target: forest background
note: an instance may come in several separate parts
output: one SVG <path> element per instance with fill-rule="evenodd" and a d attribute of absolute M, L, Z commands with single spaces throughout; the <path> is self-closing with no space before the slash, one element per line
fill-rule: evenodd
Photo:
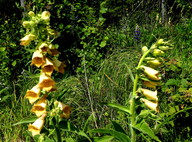
<path fill-rule="evenodd" d="M 25 19 L 28 12 L 33 11 L 36 13 L 47 10 L 51 13 L 51 27 L 60 33 L 59 37 L 53 41 L 57 46 L 60 53 L 59 60 L 65 61 L 66 66 L 64 74 L 55 74 L 54 78 L 58 83 L 58 91 L 54 94 L 59 96 L 62 101 L 73 108 L 71 116 L 68 121 L 76 127 L 86 133 L 91 129 L 106 128 L 113 128 L 114 123 L 120 123 L 123 129 L 128 130 L 126 116 L 122 112 L 102 104 L 104 102 L 119 104 L 124 105 L 129 95 L 130 89 L 133 85 L 130 79 L 126 68 L 123 64 L 127 64 L 134 72 L 139 58 L 141 57 L 141 48 L 144 46 L 149 46 L 157 40 L 161 38 L 169 40 L 173 43 L 174 48 L 165 55 L 166 62 L 161 71 L 163 75 L 162 85 L 159 89 L 159 105 L 160 112 L 159 117 L 165 122 L 160 131 L 156 134 L 162 142 L 168 142 L 172 141 L 181 142 L 187 142 L 191 141 L 192 131 L 191 125 L 192 119 L 192 110 L 190 109 L 192 100 L 192 55 L 192 2 L 189 0 L 25 0 L 0 0 L 0 109 L 0 141 L 5 142 L 9 142 L 34 141 L 27 130 L 27 124 L 13 125 L 24 118 L 28 118 L 33 115 L 30 111 L 31 108 L 28 102 L 24 97 L 27 90 L 33 86 L 37 80 L 36 74 L 38 69 L 30 65 L 32 47 L 25 48 L 20 45 L 20 39 L 25 35 L 25 30 L 22 26 L 22 19 Z M 66 140 L 85 141 L 82 137 L 67 130 L 63 135 Z M 141 135 L 138 135 L 138 141 L 146 141 Z M 90 133 L 89 137 L 94 137 Z M 154 120 L 148 119 L 149 122 Z"/>

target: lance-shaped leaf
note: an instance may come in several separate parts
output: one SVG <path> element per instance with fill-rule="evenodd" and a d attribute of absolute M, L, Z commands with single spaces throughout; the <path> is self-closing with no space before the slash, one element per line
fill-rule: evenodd
<path fill-rule="evenodd" d="M 141 122 L 133 126 L 132 127 L 138 130 L 143 133 L 148 135 L 149 136 L 153 139 L 159 142 L 161 142 L 157 136 L 156 137 L 153 131 L 145 121 L 146 120 L 142 120 Z"/>

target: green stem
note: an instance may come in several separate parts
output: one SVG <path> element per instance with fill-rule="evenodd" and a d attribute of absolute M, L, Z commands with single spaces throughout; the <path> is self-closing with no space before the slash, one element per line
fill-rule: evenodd
<path fill-rule="evenodd" d="M 60 130 L 58 125 L 56 128 L 57 141 L 58 142 L 62 142 L 61 137 L 61 135 Z"/>
<path fill-rule="evenodd" d="M 136 119 L 135 106 L 135 98 L 137 95 L 136 90 L 137 92 L 137 86 L 139 79 L 139 73 L 137 72 L 135 76 L 133 89 L 132 96 L 130 102 L 131 119 L 131 123 L 130 121 L 131 127 L 130 126 L 131 130 L 131 142 L 136 142 L 136 136 L 134 128 L 132 126 L 136 125 L 135 124 Z M 138 70 L 142 64 L 146 56 L 150 53 L 151 49 L 150 49 L 145 53 L 144 53 L 139 62 L 136 69 Z"/>

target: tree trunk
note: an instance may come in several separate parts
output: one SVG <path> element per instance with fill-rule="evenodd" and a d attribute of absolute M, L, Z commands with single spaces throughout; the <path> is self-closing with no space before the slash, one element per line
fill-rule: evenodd
<path fill-rule="evenodd" d="M 161 3 L 161 7 L 162 11 L 161 9 L 162 19 L 162 23 L 163 25 L 167 25 L 167 11 L 165 1 L 166 0 L 162 0 Z"/>

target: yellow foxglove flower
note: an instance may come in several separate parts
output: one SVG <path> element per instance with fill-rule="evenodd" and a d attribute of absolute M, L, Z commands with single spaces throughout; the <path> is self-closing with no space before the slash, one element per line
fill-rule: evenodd
<path fill-rule="evenodd" d="M 41 17 L 42 19 L 47 21 L 50 20 L 50 16 L 51 16 L 50 12 L 46 11 L 44 11 L 43 13 L 42 11 Z"/>
<path fill-rule="evenodd" d="M 39 86 L 44 90 L 48 92 L 51 92 L 49 91 L 53 89 L 55 85 L 55 81 L 51 79 L 52 78 L 44 73 L 41 73 L 39 81 Z"/>
<path fill-rule="evenodd" d="M 156 56 L 160 56 L 164 55 L 164 52 L 162 50 L 158 49 L 154 49 L 153 51 L 153 55 Z"/>
<path fill-rule="evenodd" d="M 33 124 L 29 124 L 28 129 L 32 134 L 33 136 L 41 134 L 40 133 L 40 132 L 42 129 L 44 125 L 46 114 L 43 115 L 36 120 Z"/>
<path fill-rule="evenodd" d="M 41 90 L 39 86 L 40 85 L 38 85 L 34 86 L 31 90 L 27 90 L 25 97 L 25 98 L 29 99 L 29 101 L 32 105 L 37 99 L 38 101 L 39 97 Z"/>
<path fill-rule="evenodd" d="M 141 101 L 145 103 L 145 104 L 148 108 L 157 112 L 159 112 L 158 107 L 158 103 L 157 102 L 153 102 L 143 98 L 141 98 Z"/>
<path fill-rule="evenodd" d="M 147 89 L 141 88 L 141 90 L 142 94 L 148 98 L 149 99 L 153 100 L 158 101 L 157 92 L 157 90 L 153 91 Z"/>
<path fill-rule="evenodd" d="M 21 39 L 19 40 L 21 41 L 20 45 L 26 46 L 30 44 L 31 41 L 35 39 L 35 35 L 31 34 L 29 34 L 27 35 Z"/>
<path fill-rule="evenodd" d="M 155 87 L 161 84 L 159 82 L 149 81 L 145 81 L 143 82 L 144 86 L 151 88 L 155 88 L 153 89 L 157 88 Z"/>
<path fill-rule="evenodd" d="M 46 95 L 45 95 L 35 104 L 34 105 L 31 110 L 33 112 L 38 116 L 36 117 L 40 117 L 41 115 L 46 114 L 46 108 L 47 104 Z"/>
<path fill-rule="evenodd" d="M 51 76 L 52 73 L 54 68 L 53 66 L 54 66 L 51 60 L 47 58 L 45 60 L 45 64 L 42 65 L 42 72 L 50 76 Z"/>
<path fill-rule="evenodd" d="M 50 55 L 55 56 L 59 54 L 60 52 L 56 49 L 49 49 L 48 52 Z"/>
<path fill-rule="evenodd" d="M 32 65 L 36 65 L 34 66 L 39 67 L 44 64 L 45 60 L 43 54 L 38 50 L 37 50 L 33 53 L 32 60 Z"/>
<path fill-rule="evenodd" d="M 155 70 L 152 68 L 144 66 L 141 66 L 141 68 L 143 68 L 145 73 L 146 73 L 149 79 L 155 80 L 159 80 L 162 78 L 158 77 L 159 71 Z"/>
<path fill-rule="evenodd" d="M 46 53 L 48 50 L 48 44 L 47 44 L 43 42 L 38 48 L 39 51 L 43 53 Z"/>
<path fill-rule="evenodd" d="M 61 114 L 61 117 L 68 118 L 70 117 L 70 115 L 72 108 L 68 105 L 66 105 L 60 102 L 58 102 L 58 106 L 60 109 L 64 114 Z"/>
<path fill-rule="evenodd" d="M 53 59 L 54 69 L 59 72 L 62 73 L 64 73 L 64 69 L 65 65 L 60 61 L 56 59 Z"/>

